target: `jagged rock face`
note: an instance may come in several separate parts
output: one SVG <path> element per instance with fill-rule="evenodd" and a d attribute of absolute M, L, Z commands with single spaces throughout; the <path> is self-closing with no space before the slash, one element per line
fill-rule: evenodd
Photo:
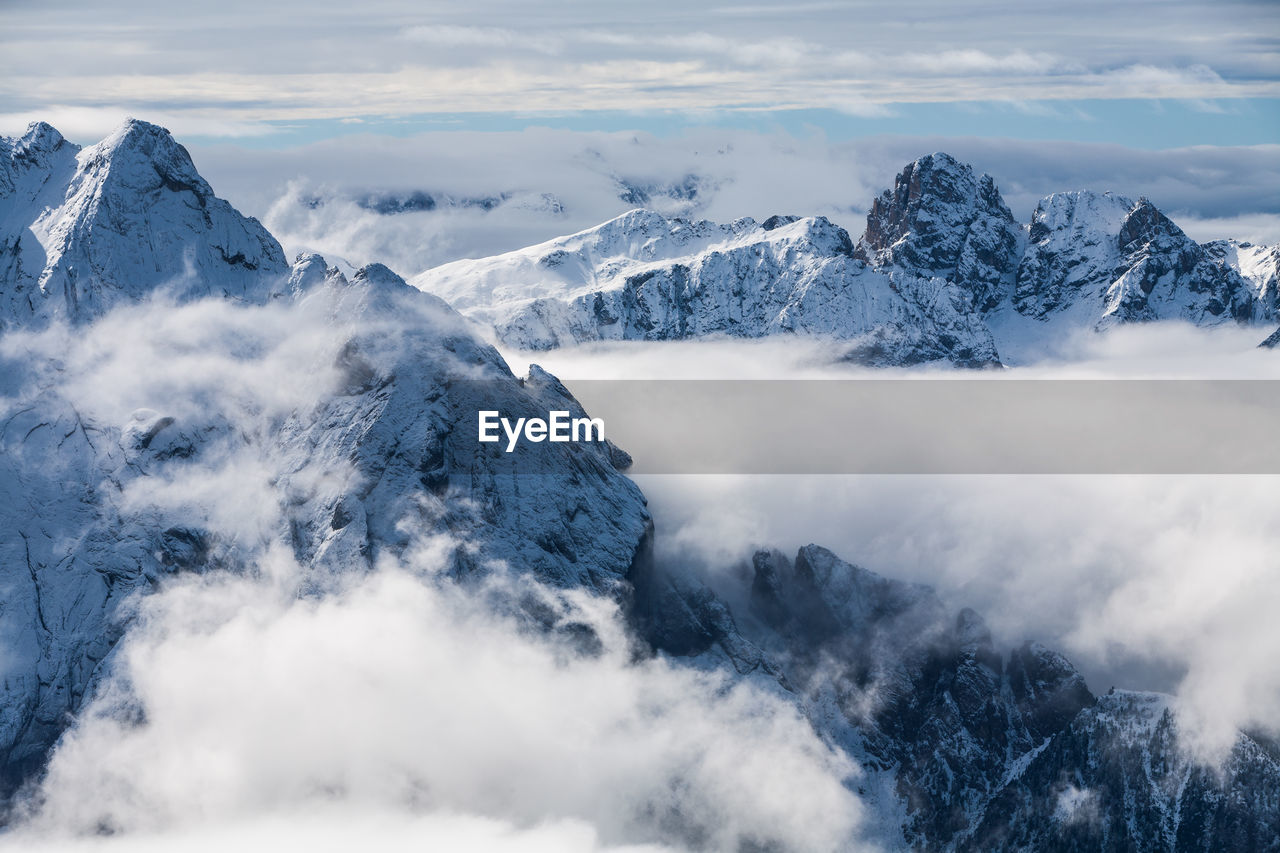
<path fill-rule="evenodd" d="M 772 679 L 792 695 L 819 731 L 858 761 L 868 774 L 857 782 L 858 790 L 879 813 L 903 814 L 901 848 L 935 850 L 1268 850 L 1280 842 L 1280 763 L 1274 749 L 1241 733 L 1220 777 L 1213 768 L 1195 763 L 1178 743 L 1177 718 L 1169 697 L 1145 693 L 1115 693 L 1096 699 L 1067 658 L 1034 642 L 1001 654 L 979 615 L 967 609 L 951 615 L 929 587 L 891 580 L 845 562 L 826 549 L 809 544 L 790 561 L 777 552 L 759 551 L 740 577 L 743 589 L 715 592 L 687 579 L 664 586 L 665 610 L 696 643 L 662 645 L 673 636 L 658 634 L 656 645 L 674 655 L 694 655 L 705 662 L 727 659 L 743 676 Z"/>
<path fill-rule="evenodd" d="M 52 281 L 86 259 L 101 259 L 99 275 L 78 277 L 75 303 L 51 300 L 48 313 L 11 314 L 4 334 L 59 333 L 59 319 L 76 325 L 76 337 L 129 314 L 93 318 L 110 307 L 143 300 L 164 279 L 158 271 L 119 282 L 103 273 L 130 269 L 144 243 L 159 269 L 197 259 L 180 296 L 189 301 L 200 297 L 229 332 L 208 344 L 210 358 L 251 359 L 276 344 L 278 326 L 261 326 L 266 312 L 289 312 L 287 325 L 302 324 L 322 343 L 316 360 L 278 381 L 316 389 L 303 401 L 278 412 L 228 388 L 209 396 L 110 400 L 133 414 L 117 419 L 81 398 L 83 387 L 64 383 L 62 366 L 12 347 L 0 356 L 0 635 L 6 675 L 0 683 L 0 799 L 39 769 L 52 744 L 110 664 L 112 649 L 133 618 L 129 598 L 179 573 L 252 570 L 272 548 L 289 555 L 308 578 L 299 592 L 321 587 L 335 574 L 368 571 L 382 557 L 398 558 L 420 539 L 443 535 L 456 544 L 445 572 L 461 579 L 501 563 L 551 584 L 622 598 L 651 526 L 640 490 L 615 470 L 616 448 L 582 444 L 545 445 L 552 455 L 531 472 L 498 464 L 501 450 L 475 448 L 476 395 L 515 415 L 581 409 L 559 382 L 539 370 L 521 381 L 460 315 L 378 264 L 364 268 L 350 281 L 312 254 L 290 267 L 277 264 L 275 241 L 213 197 L 176 144 L 132 123 L 79 161 L 78 186 L 97 185 L 93 201 L 32 213 L 39 195 L 9 193 L 5 221 L 44 222 L 49 232 L 68 235 L 63 253 L 51 255 L 45 272 Z M 253 511 L 254 536 L 216 514 L 194 486 L 174 496 L 165 483 L 225 483 L 228 476 Z M 39 150 L 40 163 L 72 155 L 42 130 L 5 150 Z M 10 184 L 26 186 L 30 173 L 9 171 Z M 226 262 L 224 251 L 238 247 L 244 258 Z M 1 292 L 10 299 L 18 282 L 8 278 Z"/>
<path fill-rule="evenodd" d="M 1280 764 L 1275 752 L 1242 733 L 1220 769 L 1195 763 L 1179 745 L 1178 720 L 1167 696 L 1115 690 L 1084 711 L 1025 762 L 989 804 L 982 821 L 959 849 L 978 851 L 1048 850 L 1077 851 L 1166 850 L 1188 851 L 1273 850 L 1280 846 Z"/>
<path fill-rule="evenodd" d="M 857 245 L 857 256 L 879 267 L 894 266 L 920 277 L 939 277 L 956 283 L 971 294 L 976 308 L 982 312 L 996 306 L 1003 298 L 1017 268 L 1020 245 L 1020 230 L 989 174 L 976 175 L 972 168 L 943 153 L 934 153 L 908 164 L 895 180 L 894 188 L 886 191 L 872 203 L 865 232 Z"/>
<path fill-rule="evenodd" d="M 943 280 L 923 279 L 898 271 L 887 274 L 872 271 L 854 257 L 849 234 L 822 217 L 802 219 L 775 217 L 760 225 L 747 218 L 728 225 L 668 219 L 650 211 L 634 211 L 587 232 L 490 259 L 452 263 L 414 278 L 415 286 L 441 295 L 469 316 L 493 326 L 498 339 L 516 347 L 543 349 L 597 340 L 668 340 L 717 335 L 751 338 L 777 334 L 819 335 L 852 343 L 845 350 L 848 359 L 877 366 L 942 361 L 969 367 L 998 363 L 995 346 L 964 290 Z"/>
<path fill-rule="evenodd" d="M 81 151 L 46 124 L 32 125 L 21 139 L 0 142 L 0 291 L 0 329 L 59 316 L 75 323 L 91 320 L 119 304 L 136 301 L 162 287 L 178 300 L 209 295 L 211 281 L 222 295 L 248 299 L 263 294 L 263 281 L 286 276 L 289 266 L 279 244 L 256 220 L 242 216 L 214 193 L 195 168 L 187 152 L 163 128 L 131 119 L 102 143 Z"/>
<path fill-rule="evenodd" d="M 1259 346 L 1261 348 L 1265 348 L 1272 349 L 1280 347 L 1280 329 L 1278 329 L 1261 342 Z"/>
<path fill-rule="evenodd" d="M 1093 700 L 1081 677 L 1063 657 L 1033 644 L 1005 656 L 997 651 L 980 616 L 968 609 L 952 617 L 929 587 L 890 580 L 841 560 L 828 550 L 811 545 L 801 549 L 791 564 L 781 554 L 762 552 L 753 559 L 752 617 L 742 621 L 744 636 L 779 659 L 789 684 L 808 685 L 806 700 L 816 720 L 834 709 L 847 727 L 841 742 L 870 769 L 897 773 L 893 787 L 906 812 L 905 839 L 930 849 L 944 847 L 969 830 L 1012 763 L 1058 731 Z"/>
<path fill-rule="evenodd" d="M 1019 269 L 1014 305 L 1020 313 L 1043 321 L 1063 312 L 1083 312 L 1086 318 L 1096 317 L 1099 325 L 1175 318 L 1201 325 L 1251 321 L 1268 312 L 1238 273 L 1192 240 L 1145 199 L 1135 203 L 1117 195 L 1086 192 L 1057 193 L 1041 201 L 1033 216 L 1028 247 Z"/>
<path fill-rule="evenodd" d="M 1252 289 L 1259 307 L 1258 318 L 1280 318 L 1280 272 L 1280 247 L 1259 245 L 1231 240 L 1217 240 L 1202 245 L 1206 252 L 1229 267 L 1236 270 Z"/>
<path fill-rule="evenodd" d="M 670 219 L 648 210 L 635 210 L 596 228 L 494 258 L 460 261 L 421 273 L 412 283 L 444 297 L 510 346 L 538 350 L 596 341 L 800 334 L 852 342 L 840 351 L 843 358 L 873 367 L 938 362 L 970 367 L 997 364 L 1000 352 L 1014 352 L 1043 337 L 1123 323 L 1173 319 L 1200 325 L 1269 322 L 1277 317 L 1276 250 L 1229 243 L 1197 245 L 1149 202 L 1090 192 L 1058 193 L 1040 201 L 1028 233 L 1013 220 L 992 179 L 942 153 L 911 162 L 872 207 L 865 234 L 853 247 L 846 232 L 824 219 L 775 216 L 759 224 L 747 218 L 726 225 Z"/>

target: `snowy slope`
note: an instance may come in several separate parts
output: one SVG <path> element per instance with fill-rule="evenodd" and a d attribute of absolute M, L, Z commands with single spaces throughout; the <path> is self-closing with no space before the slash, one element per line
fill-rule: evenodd
<path fill-rule="evenodd" d="M 0 358 L 0 630 L 6 652 L 0 691 L 0 793 L 29 778 L 83 700 L 131 618 L 130 596 L 177 572 L 252 571 L 273 554 L 298 563 L 319 589 L 329 575 L 370 569 L 383 554 L 399 555 L 434 535 L 452 543 L 449 572 L 461 578 L 501 563 L 555 585 L 618 597 L 651 529 L 642 494 L 612 467 L 617 455 L 604 445 L 549 445 L 547 466 L 524 474 L 473 450 L 476 394 L 511 413 L 580 408 L 561 385 L 542 372 L 521 381 L 451 308 L 374 264 L 349 281 L 314 255 L 287 267 L 269 234 L 216 198 L 166 130 L 132 121 L 103 143 L 77 155 L 46 125 L 4 145 L 11 154 L 4 222 L 36 224 L 19 236 L 21 258 L 34 257 L 30 233 L 41 234 L 43 265 L 15 264 L 2 286 L 8 310 Z M 211 508 L 240 503 L 248 515 L 231 523 Z M 169 301 L 147 302 L 181 273 Z M 218 502 L 200 497 L 220 488 L 233 492 Z M 246 542 L 246 524 L 259 532 Z"/>
<path fill-rule="evenodd" d="M 1206 252 L 1238 271 L 1247 283 L 1251 286 L 1264 314 L 1275 316 L 1280 304 L 1280 247 L 1259 245 L 1231 240 L 1217 240 L 1202 245 Z"/>
<path fill-rule="evenodd" d="M 671 340 L 716 335 L 751 338 L 777 334 L 819 335 L 849 342 L 844 357 L 867 364 L 898 365 L 941 360 L 972 367 L 998 361 L 994 344 L 959 286 L 902 272 L 879 274 L 854 257 L 849 234 L 824 218 L 775 217 L 759 225 L 749 218 L 726 225 L 666 218 L 651 211 L 637 210 L 588 231 L 494 258 L 448 264 L 415 277 L 413 285 L 443 297 L 472 318 L 493 326 L 498 339 L 515 346 L 537 350 L 597 340 Z"/>
<path fill-rule="evenodd" d="M 241 216 L 199 176 L 186 150 L 162 128 L 132 119 L 99 144 L 80 151 L 46 123 L 34 124 L 21 139 L 0 141 L 0 281 L 5 298 L 0 303 L 0 328 L 58 317 L 81 323 L 163 286 L 179 298 L 197 298 L 213 293 L 240 298 L 263 298 L 265 281 L 283 276 L 289 266 L 279 245 L 256 220 Z"/>
<path fill-rule="evenodd" d="M 1203 326 L 1237 323 L 1270 325 L 1276 318 L 1275 250 L 1227 243 L 1199 246 L 1149 202 L 1090 192 L 1056 193 L 1039 202 L 1029 227 L 1015 222 L 993 179 L 941 152 L 911 162 L 870 208 L 865 231 L 857 242 L 823 218 L 774 217 L 759 226 L 749 218 L 725 225 L 668 218 L 640 209 L 586 231 L 492 258 L 459 261 L 426 271 L 411 281 L 416 287 L 439 294 L 511 346 L 543 349 L 599 340 L 665 340 L 718 335 L 745 337 L 799 333 L 855 342 L 844 350 L 850 359 L 878 366 L 937 361 L 969 366 L 993 363 L 1001 354 L 1018 356 L 1038 344 L 1083 330 L 1100 330 L 1119 323 L 1177 320 Z"/>
<path fill-rule="evenodd" d="M 1096 317 L 1099 324 L 1178 318 L 1199 325 L 1252 321 L 1257 313 L 1270 317 L 1272 312 L 1257 305 L 1258 297 L 1236 270 L 1187 237 L 1177 226 L 1143 198 L 1136 203 L 1119 196 L 1086 192 L 1059 193 L 1042 200 L 1033 215 L 1029 244 L 1019 268 L 1014 304 L 1020 314 L 1045 321 L 1061 311 L 1082 314 L 1084 319 Z"/>

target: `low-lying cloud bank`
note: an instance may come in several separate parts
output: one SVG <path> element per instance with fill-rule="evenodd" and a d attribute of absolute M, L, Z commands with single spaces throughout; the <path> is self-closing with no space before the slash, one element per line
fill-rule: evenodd
<path fill-rule="evenodd" d="M 0 339 L 0 355 L 12 368 L 0 390 L 0 411 L 9 414 L 35 383 L 68 401 L 100 441 L 147 407 L 175 415 L 180 428 L 208 437 L 196 458 L 166 468 L 164 477 L 136 477 L 114 497 L 125 517 L 161 527 L 195 519 L 224 543 L 234 570 L 164 576 L 153 593 L 130 600 L 134 621 L 103 667 L 107 675 L 55 750 L 45 777 L 21 804 L 0 840 L 4 850 L 195 849 L 220 844 L 337 847 L 346 842 L 379 849 L 431 846 L 553 850 L 686 849 L 737 850 L 744 840 L 799 850 L 846 849 L 861 833 L 862 809 L 848 786 L 860 772 L 848 758 L 832 751 L 777 689 L 638 656 L 616 603 L 576 591 L 553 591 L 498 565 L 487 580 L 460 585 L 444 574 L 448 556 L 468 543 L 408 531 L 413 544 L 401 557 L 334 567 L 332 575 L 302 568 L 279 534 L 287 501 L 281 482 L 350 475 L 338 462 L 289 456 L 265 438 L 292 414 L 309 409 L 338 382 L 334 359 L 352 330 L 377 319 L 346 317 L 318 296 L 299 305 L 238 306 L 220 300 L 177 306 L 162 301 L 119 310 L 85 329 L 11 333 Z M 394 350 L 395 323 L 379 330 Z"/>
<path fill-rule="evenodd" d="M 1280 603 L 1280 577 L 1273 571 L 1280 537 L 1272 520 L 1280 513 L 1280 489 L 1275 476 L 710 476 L 655 475 L 637 477 L 654 513 L 661 558 L 715 576 L 748 557 L 753 546 L 779 547 L 787 552 L 812 541 L 881 574 L 934 584 L 952 607 L 972 606 L 985 616 L 1005 645 L 1032 638 L 1062 651 L 1082 668 L 1095 692 L 1117 687 L 1175 692 L 1185 701 L 1192 737 L 1209 752 L 1223 747 L 1237 727 L 1275 732 L 1280 713 L 1280 676 L 1272 663 L 1280 654 L 1280 634 L 1272 617 Z M 975 378 L 970 370 L 882 371 L 830 365 L 827 350 L 816 340 L 756 340 L 610 344 L 540 353 L 506 352 L 515 369 L 533 360 L 573 385 L 573 378 L 754 379 L 882 377 Z M 1280 379 L 1280 357 L 1256 347 L 1257 330 L 1199 329 L 1177 323 L 1116 328 L 1071 339 L 1052 357 L 1030 366 L 980 375 L 991 380 L 1133 378 Z M 1223 420 L 1220 441 L 1233 442 L 1232 423 Z"/>
<path fill-rule="evenodd" d="M 124 833 L 128 838 L 187 839 L 212 829 L 216 837 L 261 841 L 286 832 L 316 833 L 340 816 L 371 828 L 366 845 L 461 842 L 587 850 L 642 843 L 734 850 L 741 839 L 778 842 L 790 849 L 837 849 L 851 839 L 861 812 L 843 782 L 856 768 L 823 745 L 788 703 L 755 687 L 657 661 L 633 662 L 620 618 L 611 606 L 583 595 L 554 596 L 528 581 L 495 579 L 487 590 L 465 589 L 434 578 L 430 548 L 401 565 L 388 565 L 320 597 L 297 598 L 291 562 L 283 554 L 268 554 L 260 579 L 224 576 L 184 581 L 146 599 L 137 624 L 118 651 L 113 680 L 58 747 L 35 804 L 6 844 L 65 845 L 68 833 Z M 544 635 L 492 610 L 492 602 L 534 595 L 572 630 Z M 590 627 L 603 646 L 589 655 L 571 641 Z"/>
<path fill-rule="evenodd" d="M 825 215 L 857 236 L 864 230 L 866 209 L 906 163 L 932 151 L 945 151 L 994 176 L 1016 217 L 1027 222 L 1038 200 L 1052 192 L 1088 189 L 1150 199 L 1200 241 L 1230 237 L 1261 243 L 1280 243 L 1280 171 L 1276 146 L 1209 147 L 1148 151 L 1118 145 L 954 137 L 872 137 L 837 143 L 817 133 L 808 137 L 727 129 L 701 129 L 666 138 L 644 133 L 577 132 L 534 127 L 521 132 L 435 132 L 403 139 L 358 135 L 280 152 L 220 147 L 194 149 L 201 171 L 239 208 L 260 218 L 289 250 L 313 249 L 358 265 L 378 260 L 407 276 L 455 259 L 497 254 L 591 227 L 635 207 L 651 207 L 663 213 L 726 222 L 748 215 L 761 221 L 774 214 Z M 415 192 L 430 195 L 434 208 L 388 214 L 370 209 L 370 201 L 425 203 Z"/>

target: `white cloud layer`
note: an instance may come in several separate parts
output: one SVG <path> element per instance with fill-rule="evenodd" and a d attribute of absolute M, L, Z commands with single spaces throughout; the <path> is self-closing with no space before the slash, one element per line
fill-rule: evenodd
<path fill-rule="evenodd" d="M 1280 479 L 1275 476 L 724 476 L 650 475 L 637 478 L 655 517 L 661 559 L 686 563 L 714 578 L 747 557 L 755 545 L 793 550 L 812 541 L 881 574 L 933 584 L 951 606 L 978 609 L 1006 645 L 1035 639 L 1065 653 L 1084 671 L 1092 689 L 1103 693 L 1111 686 L 1175 692 L 1182 700 L 1193 745 L 1217 755 L 1240 727 L 1280 734 L 1280 672 L 1273 664 L 1280 655 L 1280 577 L 1274 570 L 1280 535 L 1272 521 L 1280 512 Z M 1280 379 L 1280 361 L 1273 351 L 1257 349 L 1257 331 L 1205 330 L 1173 324 L 1127 328 L 1077 338 L 1052 360 L 1006 372 L 1006 378 L 1157 378 Z M 921 374 L 830 366 L 821 344 L 767 340 L 610 345 L 539 353 L 505 353 L 515 370 L 534 360 L 572 385 L 575 378 L 825 378 Z M 941 370 L 930 375 L 974 378 L 969 372 Z M 1222 442 L 1232 442 L 1231 423 L 1222 423 Z"/>
<path fill-rule="evenodd" d="M 845 850 L 860 830 L 861 806 L 845 784 L 859 772 L 850 760 L 831 751 L 777 689 L 651 659 L 637 661 L 616 604 L 580 592 L 558 593 L 499 571 L 487 585 L 459 586 L 440 575 L 445 556 L 461 543 L 421 537 L 402 559 L 385 558 L 372 573 L 361 561 L 332 578 L 304 572 L 280 537 L 284 508 L 279 484 L 291 478 L 348 476 L 325 459 L 290 456 L 263 436 L 291 411 L 309 409 L 334 384 L 333 357 L 352 329 L 333 325 L 331 304 L 317 296 L 300 304 L 246 308 L 218 300 L 177 307 L 161 301 L 117 311 L 87 329 L 6 334 L 0 344 L 15 381 L 35 375 L 60 390 L 89 424 L 123 425 L 137 407 L 156 407 L 193 426 L 221 420 L 237 440 L 207 440 L 196 460 L 129 483 L 119 497 L 123 518 L 195 520 L 238 548 L 245 573 L 169 577 L 159 591 L 136 602 L 136 620 L 113 656 L 108 679 L 54 753 L 45 781 L 0 841 L 1 850 L 268 849 L 277 845 L 338 849 L 345 840 L 369 849 L 603 850 L 687 848 L 732 851 L 745 838 L 798 850 Z M 557 633 L 534 630 L 511 613 L 511 600 L 537 598 L 557 625 L 589 626 L 602 645 L 597 655 Z"/>
<path fill-rule="evenodd" d="M 11 843 L 103 829 L 131 834 L 192 836 L 207 827 L 231 835 L 272 831 L 263 821 L 289 815 L 305 835 L 331 823 L 330 809 L 369 824 L 386 814 L 391 820 L 367 842 L 382 850 L 381 839 L 443 844 L 450 835 L 554 841 L 575 848 L 702 839 L 708 849 L 733 850 L 740 838 L 773 839 L 797 850 L 837 849 L 852 837 L 860 807 L 841 781 L 855 769 L 821 744 L 808 726 L 785 702 L 758 689 L 652 660 L 633 664 L 618 614 L 600 601 L 581 597 L 561 606 L 560 620 L 593 626 L 606 645 L 594 658 L 491 612 L 487 596 L 431 580 L 433 566 L 410 559 L 408 567 L 389 565 L 317 600 L 296 598 L 287 557 L 269 554 L 266 581 L 220 578 L 174 586 L 148 599 L 117 663 L 116 684 L 91 707 L 54 755 L 38 811 Z"/>
<path fill-rule="evenodd" d="M 291 252 L 308 248 L 358 265 L 377 260 L 408 276 L 453 259 L 497 254 L 590 227 L 639 205 L 665 213 L 726 222 L 747 215 L 761 221 L 773 214 L 826 215 L 858 237 L 865 224 L 865 209 L 907 162 L 932 151 L 946 151 L 993 175 L 1016 217 L 1027 222 L 1038 200 L 1051 192 L 1085 189 L 1148 197 L 1200 241 L 1232 236 L 1256 242 L 1280 244 L 1280 146 L 1202 147 L 1150 152 L 1114 145 L 937 137 L 877 137 L 838 143 L 819 135 L 807 136 L 709 128 L 666 139 L 643 133 L 578 132 L 535 128 L 520 132 L 436 132 L 402 139 L 368 136 L 331 140 L 287 151 L 265 151 L 226 146 L 194 149 L 196 163 L 218 191 L 247 213 L 259 216 Z M 370 192 L 403 197 L 423 190 L 441 203 L 435 210 L 382 216 L 355 203 Z M 489 209 L 465 203 L 485 200 L 497 204 Z"/>
<path fill-rule="evenodd" d="M 577 2 L 533 6 L 507 1 L 436 3 L 424 8 L 383 1 L 341 11 L 294 3 L 248 4 L 238 0 L 176 18 L 155 0 L 133 0 L 124 7 L 79 2 L 57 8 L 24 0 L 6 5 L 0 51 L 9 67 L 0 82 L 10 115 L 101 107 L 104 103 L 147 114 L 174 111 L 175 130 L 240 135 L 258 122 L 480 111 L 675 110 L 806 107 L 860 110 L 884 103 L 1016 99 L 1273 97 L 1280 92 L 1280 67 L 1268 36 L 1278 21 L 1273 3 L 1082 3 L 1033 7 L 1010 2 L 963 6 L 926 0 L 889 5 L 858 2 L 819 4 L 780 15 L 770 6 L 729 7 L 662 0 L 637 10 Z"/>

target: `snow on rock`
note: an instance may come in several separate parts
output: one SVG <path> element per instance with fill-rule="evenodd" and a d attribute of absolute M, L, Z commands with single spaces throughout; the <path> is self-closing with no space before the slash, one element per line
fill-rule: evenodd
<path fill-rule="evenodd" d="M 1094 322 L 1098 327 L 1109 323 L 1175 319 L 1203 326 L 1268 318 L 1274 311 L 1263 306 L 1238 272 L 1191 239 L 1147 200 L 1132 201 L 1109 193 L 1075 192 L 1053 194 L 1039 203 L 1033 216 L 1028 247 L 1020 266 L 1014 304 L 1020 314 L 1046 321 L 1061 313 L 1075 314 L 1077 323 Z"/>
<path fill-rule="evenodd" d="M 289 267 L 280 245 L 256 220 L 243 216 L 218 196 L 196 170 L 186 150 L 162 127 L 131 119 L 100 144 L 81 150 L 44 123 L 32 125 L 21 139 L 0 141 L 0 291 L 0 329 L 58 317 L 77 323 L 94 319 L 117 305 L 136 301 L 162 286 L 180 300 L 213 294 L 243 299 L 261 297 L 263 281 L 284 275 Z"/>
<path fill-rule="evenodd" d="M 641 643 L 666 656 L 754 680 L 796 703 L 826 740 L 864 769 L 848 783 L 889 823 L 890 848 L 951 850 L 1082 849 L 1263 849 L 1280 835 L 1280 768 L 1274 747 L 1241 733 L 1221 772 L 1193 764 L 1178 744 L 1177 712 L 1163 696 L 1117 693 L 1095 698 L 1069 660 L 1037 643 L 1002 652 L 977 612 L 951 612 L 929 587 L 884 578 L 811 544 L 790 558 L 764 550 L 739 572 L 710 582 L 652 559 L 653 530 L 642 493 L 616 470 L 626 456 L 608 443 L 547 445 L 541 463 L 474 442 L 475 412 L 482 405 L 516 416 L 580 407 L 561 383 L 537 367 L 521 380 L 460 314 L 377 263 L 346 275 L 314 254 L 286 264 L 270 235 L 215 197 L 181 148 L 160 128 L 132 121 L 103 143 L 81 152 L 44 124 L 0 145 L 0 321 L 0 797 L 39 774 L 49 750 L 112 664 L 113 649 L 132 621 L 138 596 L 182 574 L 265 570 L 282 558 L 299 568 L 298 595 L 320 590 L 345 573 L 371 571 L 384 557 L 409 563 L 423 542 L 446 548 L 443 573 L 460 581 L 504 565 L 562 590 L 581 590 L 622 602 Z M 639 210 L 596 229 L 499 258 L 453 264 L 416 281 L 533 347 L 610 337 L 820 333 L 847 340 L 851 357 L 882 364 L 942 359 L 965 365 L 996 359 L 981 307 L 1003 293 L 995 314 L 1023 299 L 1029 323 L 1075 309 L 1085 319 L 1127 321 L 1166 311 L 1205 322 L 1263 316 L 1275 278 L 1249 277 L 1244 299 L 1232 267 L 1249 247 L 1197 248 L 1153 208 L 1105 196 L 1069 194 L 1042 202 L 1028 255 L 1038 271 L 1011 279 L 1008 220 L 992 184 L 940 155 L 918 162 L 877 210 L 860 259 L 846 233 L 820 218 L 695 224 Z"/>
<path fill-rule="evenodd" d="M 601 340 L 664 340 L 716 336 L 814 335 L 849 342 L 840 352 L 851 361 L 879 367 L 939 362 L 971 367 L 998 363 L 999 357 L 1083 329 L 1099 330 L 1118 323 L 1178 320 L 1200 325 L 1267 323 L 1277 320 L 1276 250 L 1231 243 L 1197 245 L 1150 202 L 1091 192 L 1055 193 L 1040 202 L 1028 228 L 1015 222 L 993 179 L 941 152 L 910 162 L 871 207 L 865 232 L 857 242 L 824 218 L 773 217 L 760 224 L 748 218 L 724 225 L 668 218 L 650 210 L 636 210 L 586 231 L 492 258 L 459 261 L 421 273 L 411 283 L 445 298 L 510 346 L 538 350 Z"/>
<path fill-rule="evenodd" d="M 1231 240 L 1218 240 L 1202 245 L 1207 253 L 1240 273 L 1253 290 L 1260 309 L 1259 314 L 1261 318 L 1280 318 L 1280 272 L 1280 247 L 1259 245 Z"/>
<path fill-rule="evenodd" d="M 1117 691 L 1095 698 L 1067 658 L 1033 641 L 1005 653 L 997 647 L 980 615 L 971 610 L 949 611 L 929 587 L 888 579 L 845 561 L 824 548 L 808 544 L 790 560 L 778 552 L 761 551 L 718 596 L 702 588 L 682 599 L 674 586 L 667 610 L 684 631 L 649 633 L 651 640 L 670 654 L 691 655 L 705 667 L 724 660 L 748 678 L 772 678 L 793 697 L 821 734 L 859 762 L 865 773 L 854 784 L 868 806 L 887 821 L 888 848 L 971 851 L 1044 849 L 1165 851 L 1172 850 L 1269 849 L 1280 836 L 1280 762 L 1273 745 L 1241 733 L 1222 767 L 1198 763 L 1179 740 L 1177 706 L 1168 695 Z M 695 645 L 665 644 L 691 636 L 703 638 Z"/>
<path fill-rule="evenodd" d="M 971 167 L 944 153 L 933 153 L 908 164 L 896 178 L 894 187 L 875 199 L 868 214 L 866 230 L 858 243 L 857 255 L 878 267 L 897 267 L 918 276 L 942 278 L 954 282 L 972 294 L 975 307 L 985 312 L 1001 301 L 1017 268 L 1022 233 L 989 174 L 977 175 Z"/>
<path fill-rule="evenodd" d="M 214 196 L 183 150 L 163 129 L 132 120 L 101 144 L 79 153 L 46 125 L 35 126 L 20 140 L 3 140 L 3 220 L 7 234 L 0 364 L 0 574 L 0 798 L 30 778 L 109 664 L 113 647 L 131 622 L 133 596 L 177 573 L 254 570 L 280 553 L 302 568 L 305 593 L 335 574 L 368 571 L 384 556 L 400 558 L 423 540 L 450 543 L 447 572 L 460 580 L 502 565 L 550 584 L 623 599 L 652 534 L 644 497 L 614 466 L 621 454 L 606 444 L 547 444 L 539 467 L 521 469 L 474 440 L 479 400 L 517 416 L 581 408 L 561 384 L 540 370 L 521 380 L 459 314 L 376 263 L 347 278 L 313 254 L 289 266 L 270 235 Z M 195 370 L 172 371 L 164 360 L 201 358 Z"/>
<path fill-rule="evenodd" d="M 1274 749 L 1241 733 L 1220 767 L 1198 763 L 1180 743 L 1178 710 L 1172 697 L 1161 694 L 1114 690 L 1084 710 L 1034 754 L 990 802 L 981 821 L 956 849 L 1009 851 L 1030 849 L 1178 851 L 1273 850 L 1280 835 L 1280 763 Z"/>
<path fill-rule="evenodd" d="M 441 296 L 467 315 L 494 328 L 497 338 L 510 345 L 531 349 L 546 349 L 596 340 L 673 340 L 716 335 L 751 338 L 777 334 L 817 335 L 850 342 L 843 350 L 847 359 L 873 365 L 897 365 L 941 361 L 970 367 L 999 363 L 994 343 L 963 289 L 944 280 L 896 272 L 879 274 L 854 257 L 849 234 L 824 218 L 774 217 L 759 225 L 748 218 L 726 225 L 666 218 L 652 211 L 636 210 L 588 231 L 489 259 L 453 262 L 415 277 L 413 285 Z"/>

